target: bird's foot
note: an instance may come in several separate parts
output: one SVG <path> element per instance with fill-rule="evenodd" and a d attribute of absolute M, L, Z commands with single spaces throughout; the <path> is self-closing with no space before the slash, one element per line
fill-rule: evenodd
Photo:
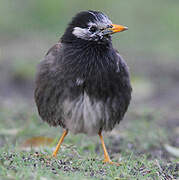
<path fill-rule="evenodd" d="M 57 153 L 54 152 L 51 156 L 54 158 L 58 157 L 57 156 Z"/>
<path fill-rule="evenodd" d="M 51 157 L 53 158 L 57 158 L 58 150 L 58 148 L 56 148 L 52 154 Z"/>
<path fill-rule="evenodd" d="M 109 159 L 105 159 L 104 161 L 103 159 L 103 163 L 107 163 L 112 165 L 119 166 L 122 164 L 120 163 L 114 162 Z"/>

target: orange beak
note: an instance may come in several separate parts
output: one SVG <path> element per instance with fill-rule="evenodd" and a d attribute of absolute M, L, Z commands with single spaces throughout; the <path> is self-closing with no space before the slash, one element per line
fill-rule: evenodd
<path fill-rule="evenodd" d="M 112 31 L 112 33 L 111 34 L 124 31 L 129 29 L 128 28 L 128 27 L 122 25 L 112 24 L 111 23 L 112 26 L 113 27 L 108 29 Z"/>

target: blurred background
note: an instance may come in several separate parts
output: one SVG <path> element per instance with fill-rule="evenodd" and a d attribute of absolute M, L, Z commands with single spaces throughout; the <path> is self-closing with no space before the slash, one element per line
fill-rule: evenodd
<path fill-rule="evenodd" d="M 177 136 L 179 132 L 179 24 L 178 20 L 179 16 L 179 0 L 152 0 L 148 1 L 140 0 L 127 0 L 123 1 L 115 0 L 103 0 L 99 1 L 93 0 L 74 0 L 76 1 L 56 0 L 47 1 L 41 0 L 36 1 L 12 0 L 1 0 L 0 3 L 0 147 L 12 142 L 15 143 L 21 140 L 34 135 L 48 135 L 54 137 L 59 137 L 59 128 L 48 127 L 45 123 L 41 122 L 36 109 L 33 98 L 34 74 L 35 76 L 36 66 L 43 58 L 48 49 L 59 40 L 72 17 L 78 12 L 82 10 L 98 10 L 107 14 L 114 23 L 128 26 L 129 30 L 123 33 L 117 34 L 113 36 L 113 45 L 118 49 L 120 53 L 126 61 L 130 68 L 133 90 L 133 96 L 131 105 L 125 119 L 121 124 L 121 133 L 119 138 L 124 137 L 129 137 L 128 141 L 137 146 L 133 139 L 141 134 L 144 139 L 148 138 L 147 142 L 141 143 L 141 151 L 145 150 L 149 151 L 152 146 L 154 150 L 159 149 L 163 153 L 161 145 L 168 144 L 175 147 L 179 146 L 179 140 Z M 118 126 L 112 134 L 118 133 Z M 159 135 L 160 130 L 162 131 Z"/>

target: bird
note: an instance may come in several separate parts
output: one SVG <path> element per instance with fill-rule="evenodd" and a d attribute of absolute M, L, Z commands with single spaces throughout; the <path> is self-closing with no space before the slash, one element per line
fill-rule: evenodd
<path fill-rule="evenodd" d="M 126 63 L 117 50 L 112 46 L 112 35 L 118 32 L 124 31 L 128 29 L 126 26 L 114 24 L 105 13 L 99 11 L 89 10 L 83 10 L 85 11 L 78 12 L 72 19 L 59 41 L 53 46 L 49 50 L 42 61 L 38 65 L 35 80 L 35 84 L 34 97 L 38 112 L 42 120 L 46 122 L 51 126 L 61 126 L 64 130 L 62 135 L 52 155 L 55 158 L 66 135 L 70 132 L 74 134 L 83 133 L 89 136 L 99 135 L 104 153 L 104 163 L 117 164 L 111 160 L 105 145 L 104 140 L 102 135 L 102 131 L 111 131 L 123 118 L 127 110 L 131 100 L 132 87 L 131 85 L 129 69 Z"/>

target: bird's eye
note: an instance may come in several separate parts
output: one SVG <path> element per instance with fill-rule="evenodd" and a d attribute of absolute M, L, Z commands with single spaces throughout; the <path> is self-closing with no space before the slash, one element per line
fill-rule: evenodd
<path fill-rule="evenodd" d="M 107 28 L 113 28 L 113 26 L 112 25 L 108 25 Z"/>
<path fill-rule="evenodd" d="M 97 27 L 95 26 L 91 26 L 89 30 L 89 31 L 93 33 L 97 31 Z"/>

